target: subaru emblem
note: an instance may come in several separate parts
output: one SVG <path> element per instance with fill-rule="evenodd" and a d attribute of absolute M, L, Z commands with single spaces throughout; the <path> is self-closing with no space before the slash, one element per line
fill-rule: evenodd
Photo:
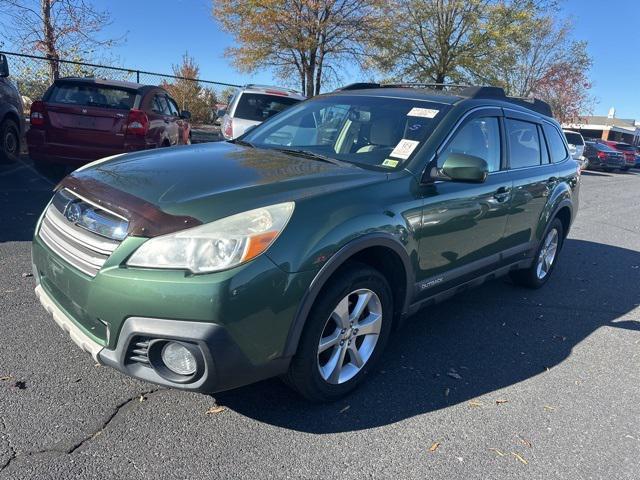
<path fill-rule="evenodd" d="M 82 213 L 82 209 L 78 202 L 71 202 L 67 207 L 65 211 L 64 215 L 68 221 L 75 224 L 79 221 Z"/>

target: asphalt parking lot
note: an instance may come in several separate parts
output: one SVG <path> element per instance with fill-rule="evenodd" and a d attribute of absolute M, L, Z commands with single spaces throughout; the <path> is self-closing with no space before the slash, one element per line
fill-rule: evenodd
<path fill-rule="evenodd" d="M 0 479 L 60 478 L 322 478 L 601 479 L 637 479 L 640 447 L 640 278 L 640 173 L 584 173 L 580 211 L 550 282 L 539 291 L 522 290 L 501 279 L 415 315 L 397 335 L 384 355 L 380 371 L 352 396 L 332 405 L 307 404 L 275 379 L 213 396 L 160 389 L 97 365 L 62 332 L 37 303 L 30 274 L 30 240 L 37 217 L 50 197 L 53 181 L 38 176 L 27 161 L 18 165 L 0 165 Z"/>

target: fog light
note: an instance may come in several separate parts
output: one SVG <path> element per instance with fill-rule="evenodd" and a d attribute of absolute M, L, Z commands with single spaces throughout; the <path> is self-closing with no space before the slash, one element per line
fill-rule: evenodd
<path fill-rule="evenodd" d="M 163 347 L 161 353 L 162 360 L 168 369 L 177 374 L 187 376 L 195 374 L 197 367 L 197 362 L 195 356 L 183 345 L 176 342 L 167 342 Z"/>

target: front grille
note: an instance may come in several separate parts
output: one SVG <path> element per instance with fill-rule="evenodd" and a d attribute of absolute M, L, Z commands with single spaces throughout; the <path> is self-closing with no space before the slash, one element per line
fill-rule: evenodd
<path fill-rule="evenodd" d="M 148 351 L 150 339 L 146 337 L 135 337 L 131 342 L 127 354 L 127 361 L 130 362 L 140 363 L 148 366 L 149 364 Z"/>
<path fill-rule="evenodd" d="M 41 240 L 54 252 L 64 260 L 82 272 L 91 277 L 95 276 L 115 249 L 120 245 L 120 241 L 104 237 L 77 225 L 65 216 L 65 211 L 71 203 L 82 205 L 86 205 L 85 209 L 98 210 L 80 199 L 75 198 L 68 200 L 71 196 L 69 192 L 63 191 L 57 193 L 45 212 L 38 234 Z M 100 209 L 101 214 L 110 216 L 110 213 Z"/>

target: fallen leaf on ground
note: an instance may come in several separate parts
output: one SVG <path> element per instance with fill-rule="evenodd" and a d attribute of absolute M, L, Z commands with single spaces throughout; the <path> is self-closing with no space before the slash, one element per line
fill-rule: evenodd
<path fill-rule="evenodd" d="M 439 448 L 440 444 L 440 442 L 434 442 L 429 449 L 429 452 L 434 452 Z"/>
<path fill-rule="evenodd" d="M 217 414 L 222 412 L 226 410 L 227 409 L 223 406 L 214 406 L 210 408 L 204 413 L 207 415 Z"/>
<path fill-rule="evenodd" d="M 447 375 L 452 378 L 459 380 L 463 379 L 462 378 L 458 373 L 454 372 L 447 372 Z"/>
<path fill-rule="evenodd" d="M 506 403 L 508 403 L 508 400 L 504 399 L 498 399 L 494 402 L 498 405 Z"/>
<path fill-rule="evenodd" d="M 518 435 L 516 435 L 517 437 L 523 445 L 528 447 L 531 448 L 532 448 L 532 443 L 528 440 Z"/>
<path fill-rule="evenodd" d="M 350 409 L 350 405 L 349 405 L 345 406 L 345 407 L 341 409 L 339 413 L 343 413 Z"/>
<path fill-rule="evenodd" d="M 8 381 L 13 379 L 14 377 L 10 375 L 6 376 L 0 377 L 0 381 Z"/>
<path fill-rule="evenodd" d="M 474 407 L 481 407 L 483 404 L 481 402 L 477 401 L 470 401 L 469 404 L 469 406 Z"/>
<path fill-rule="evenodd" d="M 496 448 L 489 448 L 489 450 L 494 452 L 495 453 L 499 456 L 504 457 L 505 455 L 505 454 Z"/>
<path fill-rule="evenodd" d="M 145 395 L 140 395 L 139 400 L 140 403 L 144 402 L 147 399 Z"/>
<path fill-rule="evenodd" d="M 528 461 L 522 457 L 522 456 L 517 453 L 513 452 L 510 453 L 517 458 L 516 459 L 520 460 L 519 461 L 525 465 L 529 464 L 528 463 Z"/>
<path fill-rule="evenodd" d="M 554 411 L 555 409 L 556 408 L 548 405 L 544 405 L 544 409 L 548 411 Z"/>
<path fill-rule="evenodd" d="M 22 277 L 25 278 L 32 277 L 33 275 L 33 273 L 28 272 L 24 272 L 23 274 L 22 272 Z"/>

